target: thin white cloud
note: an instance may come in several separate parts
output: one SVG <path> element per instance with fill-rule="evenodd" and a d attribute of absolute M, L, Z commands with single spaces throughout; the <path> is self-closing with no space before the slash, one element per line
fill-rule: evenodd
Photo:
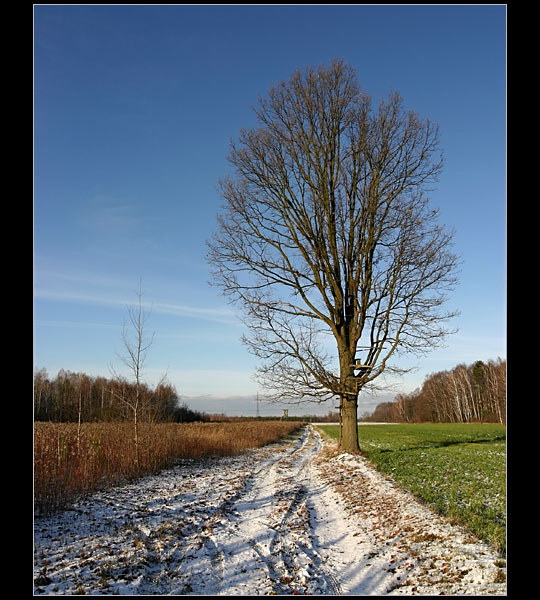
<path fill-rule="evenodd" d="M 143 302 L 142 304 L 145 309 L 161 313 L 184 317 L 188 317 L 221 322 L 229 324 L 237 324 L 238 322 L 233 311 L 227 308 L 217 307 L 206 308 L 181 304 L 159 303 L 153 303 Z M 133 300 L 128 300 L 116 297 L 93 295 L 66 291 L 50 290 L 37 288 L 34 291 L 35 298 L 65 302 L 78 302 L 82 303 L 124 307 L 134 305 Z"/>
<path fill-rule="evenodd" d="M 93 322 L 71 321 L 45 320 L 36 320 L 35 323 L 36 325 L 44 327 L 56 327 L 79 328 L 90 328 L 94 329 L 97 327 L 105 328 L 108 329 L 117 328 L 117 326 L 112 324 L 100 323 Z"/>
<path fill-rule="evenodd" d="M 224 317 L 234 318 L 234 313 L 232 310 L 225 308 L 205 308 L 183 305 L 158 303 L 152 304 L 152 308 L 159 312 L 173 314 L 178 314 L 190 316 L 201 316 Z"/>
<path fill-rule="evenodd" d="M 63 268 L 41 268 L 36 266 L 35 274 L 36 280 L 51 281 L 60 280 L 59 285 L 65 284 L 67 281 L 71 284 L 85 284 L 95 286 L 117 286 L 119 283 L 119 277 L 104 276 L 103 274 L 89 273 L 82 271 L 79 268 L 76 273 L 70 272 Z M 47 265 L 48 259 L 36 256 L 36 262 L 43 262 Z"/>

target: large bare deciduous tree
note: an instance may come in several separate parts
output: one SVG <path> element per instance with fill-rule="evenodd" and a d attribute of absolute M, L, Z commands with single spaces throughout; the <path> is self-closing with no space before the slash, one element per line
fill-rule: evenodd
<path fill-rule="evenodd" d="M 439 345 L 448 333 L 445 324 L 452 314 L 441 309 L 456 281 L 457 258 L 451 251 L 452 234 L 440 225 L 426 195 L 442 168 L 437 126 L 404 109 L 402 98 L 394 92 L 374 110 L 370 98 L 360 91 L 353 68 L 336 59 L 328 66 L 295 71 L 290 79 L 271 88 L 255 109 L 259 128 L 242 130 L 236 143 L 232 142 L 228 158 L 235 171 L 219 183 L 225 206 L 218 217 L 219 227 L 209 244 L 209 260 L 215 281 L 232 300 L 240 302 L 249 332 L 244 339 L 250 351 L 263 360 L 257 376 L 273 398 L 322 401 L 338 396 L 342 412 L 341 449 L 358 451 L 357 422 L 358 393 L 365 386 L 371 386 L 383 372 L 404 372 L 391 359 L 403 353 L 423 353 Z"/>

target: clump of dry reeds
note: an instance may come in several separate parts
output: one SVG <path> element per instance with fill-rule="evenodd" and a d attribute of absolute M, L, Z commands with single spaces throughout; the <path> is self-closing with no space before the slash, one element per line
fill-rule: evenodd
<path fill-rule="evenodd" d="M 67 505 L 76 498 L 84 494 L 155 472 L 170 466 L 180 459 L 198 459 L 206 457 L 232 455 L 276 441 L 299 427 L 299 423 L 280 421 L 249 421 L 226 423 L 144 423 L 140 425 L 138 455 L 136 461 L 136 446 L 133 439 L 133 425 L 129 423 L 83 423 L 80 427 L 74 423 L 36 422 L 34 430 L 34 489 L 36 510 L 40 512 L 57 509 Z"/>

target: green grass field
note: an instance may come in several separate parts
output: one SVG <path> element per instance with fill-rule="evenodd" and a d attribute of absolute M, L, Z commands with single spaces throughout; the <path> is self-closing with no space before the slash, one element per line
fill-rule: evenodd
<path fill-rule="evenodd" d="M 359 425 L 359 442 L 362 453 L 382 472 L 390 476 L 403 487 L 444 515 L 462 523 L 478 536 L 489 542 L 504 555 L 506 546 L 506 426 L 495 424 L 390 424 L 386 425 Z M 321 426 L 329 435 L 337 439 L 338 426 Z"/>

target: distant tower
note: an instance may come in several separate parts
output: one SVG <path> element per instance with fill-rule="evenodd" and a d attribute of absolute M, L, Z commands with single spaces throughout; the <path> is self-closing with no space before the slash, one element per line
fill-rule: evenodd
<path fill-rule="evenodd" d="M 256 417 L 257 419 L 260 418 L 259 398 L 259 395 L 257 392 L 256 401 Z"/>

